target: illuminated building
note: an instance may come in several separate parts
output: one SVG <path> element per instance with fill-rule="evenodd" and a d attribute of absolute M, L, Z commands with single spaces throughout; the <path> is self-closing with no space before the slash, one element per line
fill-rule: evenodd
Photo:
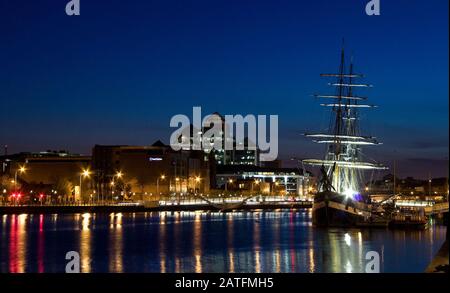
<path fill-rule="evenodd" d="M 140 199 L 150 198 L 158 193 L 166 194 L 172 192 L 184 193 L 189 192 L 207 192 L 209 189 L 209 161 L 204 160 L 203 151 L 185 150 L 175 151 L 169 146 L 159 141 L 150 146 L 134 146 L 118 145 L 114 146 L 96 145 L 93 149 L 93 158 L 92 167 L 94 174 L 96 186 L 100 193 L 105 193 L 110 194 L 112 176 L 119 170 L 124 173 L 122 179 L 124 187 L 120 190 L 116 190 L 117 193 L 124 193 L 133 194 L 135 198 Z"/>
<path fill-rule="evenodd" d="M 295 168 L 273 168 L 245 165 L 227 165 L 223 166 L 218 166 L 216 177 L 217 187 L 229 191 L 240 191 L 244 190 L 257 193 L 266 194 L 289 195 L 303 196 L 307 197 L 310 193 L 310 188 L 313 184 L 313 179 L 311 174 Z"/>

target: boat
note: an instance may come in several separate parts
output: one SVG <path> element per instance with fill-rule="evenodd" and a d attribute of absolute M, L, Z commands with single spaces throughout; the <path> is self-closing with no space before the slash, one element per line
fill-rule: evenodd
<path fill-rule="evenodd" d="M 224 200 L 220 203 L 214 203 L 204 196 L 200 194 L 195 194 L 195 196 L 201 199 L 207 203 L 207 204 L 221 212 L 231 212 L 238 209 L 242 208 L 246 203 L 247 201 L 256 196 L 257 195 L 252 195 L 236 203 L 228 203 Z"/>
<path fill-rule="evenodd" d="M 360 119 L 359 110 L 375 108 L 377 106 L 366 103 L 367 97 L 355 94 L 355 89 L 371 88 L 372 85 L 354 81 L 363 78 L 364 74 L 354 73 L 353 66 L 353 57 L 347 69 L 345 62 L 345 55 L 344 48 L 342 48 L 339 69 L 338 73 L 326 73 L 319 76 L 333 79 L 327 84 L 335 88 L 335 92 L 331 94 L 314 94 L 315 98 L 327 100 L 321 106 L 331 109 L 331 117 L 328 131 L 321 133 L 305 133 L 306 137 L 312 138 L 314 142 L 325 146 L 325 159 L 302 159 L 303 164 L 314 166 L 321 166 L 321 179 L 318 185 L 318 193 L 314 194 L 313 213 L 313 224 L 317 226 L 362 226 L 375 227 L 379 226 L 386 227 L 389 222 L 386 218 L 372 212 L 372 207 L 369 196 L 362 191 L 364 187 L 364 171 L 384 170 L 388 168 L 378 163 L 363 160 L 362 146 L 380 145 L 375 137 L 363 135 L 360 131 Z"/>
<path fill-rule="evenodd" d="M 313 225 L 318 226 L 356 226 L 360 223 L 364 222 L 372 216 L 367 206 L 362 203 L 354 201 L 348 201 L 343 198 L 341 194 L 335 192 L 324 191 L 315 195 L 312 212 Z"/>
<path fill-rule="evenodd" d="M 391 221 L 389 223 L 389 227 L 395 229 L 401 229 L 422 230 L 428 228 L 428 219 L 424 214 L 417 211 L 402 211 L 404 212 L 399 212 L 392 215 Z"/>

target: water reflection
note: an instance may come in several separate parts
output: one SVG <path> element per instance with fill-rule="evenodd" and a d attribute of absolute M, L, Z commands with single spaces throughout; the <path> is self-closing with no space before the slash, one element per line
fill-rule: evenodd
<path fill-rule="evenodd" d="M 314 273 L 315 271 L 314 254 L 314 250 L 311 246 L 309 249 L 309 272 Z"/>
<path fill-rule="evenodd" d="M 181 267 L 181 263 L 180 254 L 181 246 L 180 239 L 182 235 L 181 234 L 181 225 L 180 212 L 175 212 L 174 214 L 173 229 L 172 239 L 174 240 L 175 254 L 175 273 L 179 273 L 182 272 Z"/>
<path fill-rule="evenodd" d="M 194 227 L 194 232 L 193 239 L 194 243 L 193 248 L 194 248 L 195 266 L 195 272 L 198 273 L 202 273 L 202 264 L 201 260 L 202 250 L 202 228 L 201 215 L 198 213 L 195 214 Z"/>
<path fill-rule="evenodd" d="M 279 245 L 275 245 L 274 248 L 273 258 L 273 262 L 275 265 L 275 272 L 277 273 L 281 272 L 281 263 L 280 259 L 281 259 L 280 247 Z M 279 219 L 276 219 L 276 222 L 273 228 L 274 236 L 274 243 L 276 244 L 280 243 L 280 223 Z"/>
<path fill-rule="evenodd" d="M 162 273 L 166 273 L 166 254 L 165 247 L 166 249 L 165 243 L 167 242 L 166 235 L 166 212 L 161 212 L 160 214 L 159 235 L 160 238 L 159 243 L 159 247 L 160 267 L 160 272 Z"/>
<path fill-rule="evenodd" d="M 26 226 L 27 214 L 23 214 L 19 215 L 11 215 L 11 224 L 9 238 L 9 258 L 10 256 L 9 265 L 9 271 L 12 273 L 21 273 L 25 272 L 25 266 L 26 262 L 25 258 L 27 251 L 27 233 Z"/>
<path fill-rule="evenodd" d="M 91 215 L 88 213 L 86 213 L 82 215 L 82 224 L 81 222 L 82 228 L 80 234 L 80 248 L 81 268 L 81 272 L 86 273 L 92 272 L 91 271 L 91 232 L 89 227 L 90 223 Z"/>
<path fill-rule="evenodd" d="M 229 265 L 228 270 L 231 274 L 235 272 L 235 265 L 234 261 L 235 257 L 234 250 L 234 225 L 233 214 L 229 213 L 231 214 L 228 214 L 227 225 L 227 245 L 228 253 Z"/>
<path fill-rule="evenodd" d="M 253 247 L 255 263 L 255 272 L 260 274 L 261 270 L 260 253 L 260 218 L 259 220 L 257 216 L 254 222 L 253 233 Z M 259 214 L 260 213 L 256 214 L 259 215 Z"/>
<path fill-rule="evenodd" d="M 123 240 L 122 217 L 122 213 L 114 214 L 110 215 L 110 221 L 109 242 L 110 246 L 109 253 L 109 272 L 119 273 L 123 272 Z"/>
<path fill-rule="evenodd" d="M 38 249 L 37 247 L 38 253 L 38 261 L 37 259 L 38 265 L 38 272 L 41 273 L 45 272 L 44 264 L 45 254 L 45 243 L 44 238 L 45 240 L 44 227 L 44 215 L 42 214 L 40 215 L 39 216 L 39 223 L 38 242 Z"/>
<path fill-rule="evenodd" d="M 363 272 L 365 265 L 365 254 L 369 251 L 380 252 L 381 272 L 421 272 L 436 253 L 445 238 L 445 228 L 439 225 L 425 231 L 337 229 L 312 228 L 310 213 L 289 211 L 269 212 L 252 212 L 224 213 L 212 212 L 172 212 L 98 215 L 94 214 L 52 215 L 12 215 L 2 216 L 0 250 L 0 272 L 65 272 L 65 252 L 73 250 L 80 252 L 82 272 L 260 272 Z"/>

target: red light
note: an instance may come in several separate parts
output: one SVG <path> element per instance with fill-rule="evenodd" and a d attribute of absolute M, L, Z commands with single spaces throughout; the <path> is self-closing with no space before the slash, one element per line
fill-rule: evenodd
<path fill-rule="evenodd" d="M 42 194 L 40 194 L 39 197 L 42 198 L 45 196 Z"/>
<path fill-rule="evenodd" d="M 18 198 L 20 198 L 22 196 L 19 192 L 19 194 L 17 194 Z"/>
<path fill-rule="evenodd" d="M 12 196 L 13 197 L 15 198 L 17 196 L 16 193 L 13 193 Z"/>

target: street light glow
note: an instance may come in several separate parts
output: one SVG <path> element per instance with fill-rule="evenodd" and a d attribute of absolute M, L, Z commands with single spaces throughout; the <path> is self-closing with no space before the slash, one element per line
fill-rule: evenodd
<path fill-rule="evenodd" d="M 344 194 L 347 199 L 349 199 L 353 198 L 353 195 L 357 193 L 353 190 L 349 188 L 345 190 Z"/>

